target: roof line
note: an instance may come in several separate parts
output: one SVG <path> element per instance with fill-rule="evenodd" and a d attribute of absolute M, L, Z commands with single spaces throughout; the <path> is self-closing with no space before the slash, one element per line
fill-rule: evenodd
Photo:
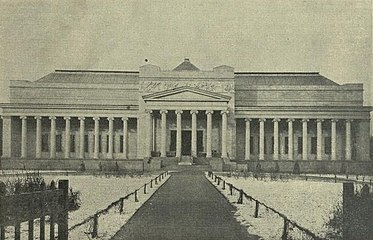
<path fill-rule="evenodd" d="M 138 71 L 127 71 L 111 70 L 79 70 L 63 69 L 55 69 L 55 72 L 70 72 L 77 73 L 81 72 L 86 73 L 134 73 L 138 74 L 140 72 Z"/>
<path fill-rule="evenodd" d="M 267 75 L 272 74 L 295 74 L 304 75 L 315 74 L 319 74 L 319 72 L 235 72 L 234 74 L 240 75 L 243 74 L 269 74 Z"/>

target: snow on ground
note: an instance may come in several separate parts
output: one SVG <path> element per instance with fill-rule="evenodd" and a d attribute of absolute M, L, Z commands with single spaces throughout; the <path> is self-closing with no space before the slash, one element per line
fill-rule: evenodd
<path fill-rule="evenodd" d="M 327 230 L 324 225 L 329 219 L 337 204 L 342 201 L 342 183 L 322 182 L 295 180 L 281 181 L 257 180 L 252 177 L 245 178 L 241 177 L 239 178 L 220 176 L 227 182 L 232 184 L 236 187 L 244 190 L 247 194 L 271 207 L 287 216 L 291 220 L 306 228 L 320 236 L 325 236 Z M 236 213 L 237 219 L 243 224 L 247 226 L 250 233 L 259 235 L 264 239 L 280 239 L 284 223 L 282 218 L 271 211 L 267 211 L 264 207 L 260 206 L 259 211 L 259 218 L 254 218 L 255 202 L 251 202 L 244 198 L 244 205 L 234 204 L 238 209 Z M 232 196 L 229 195 L 229 187 L 222 191 L 222 184 L 218 185 L 212 181 L 217 188 L 227 197 L 230 202 L 237 202 L 238 196 L 238 191 Z M 305 239 L 304 236 L 300 236 L 301 232 L 291 231 L 293 235 L 298 234 L 294 239 Z"/>
<path fill-rule="evenodd" d="M 58 181 L 58 180 L 69 179 L 69 186 L 73 188 L 73 191 L 79 191 L 82 204 L 78 211 L 69 212 L 69 227 L 81 222 L 88 217 L 94 214 L 98 211 L 105 208 L 111 203 L 141 187 L 159 174 L 151 174 L 131 177 L 127 176 L 123 177 L 109 176 L 75 175 L 42 175 L 47 183 L 53 180 Z M 124 212 L 120 215 L 118 209 L 111 209 L 108 214 L 99 216 L 98 239 L 109 239 L 119 230 L 145 201 L 168 179 L 169 175 L 157 185 L 153 184 L 153 188 L 147 187 L 148 193 L 146 194 L 143 193 L 143 188 L 138 191 L 138 196 L 139 202 L 135 202 L 134 196 L 130 196 L 128 200 L 124 200 Z M 90 224 L 85 224 L 69 232 L 69 239 L 92 239 L 84 232 L 90 232 Z M 6 227 L 6 239 L 11 239 L 14 234 L 14 227 Z M 39 239 L 39 221 L 36 219 L 34 228 L 35 235 L 34 239 Z M 21 228 L 22 234 L 22 238 L 27 238 L 27 223 L 22 223 Z M 46 232 L 49 240 L 49 225 L 46 224 Z M 0 179 L 5 177 L 0 175 Z"/>

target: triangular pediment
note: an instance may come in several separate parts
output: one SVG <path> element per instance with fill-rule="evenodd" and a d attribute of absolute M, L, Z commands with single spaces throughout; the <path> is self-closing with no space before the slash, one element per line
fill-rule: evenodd
<path fill-rule="evenodd" d="M 169 90 L 158 92 L 143 96 L 144 102 L 153 101 L 159 101 L 182 102 L 228 102 L 232 97 L 221 94 L 208 91 L 186 86 L 185 87 L 181 87 Z"/>

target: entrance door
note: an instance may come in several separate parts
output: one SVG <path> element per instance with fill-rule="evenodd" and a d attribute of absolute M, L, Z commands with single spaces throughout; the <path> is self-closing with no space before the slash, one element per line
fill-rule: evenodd
<path fill-rule="evenodd" d="M 191 155 L 191 131 L 187 130 L 188 131 L 182 131 L 182 143 L 181 154 L 184 155 Z"/>

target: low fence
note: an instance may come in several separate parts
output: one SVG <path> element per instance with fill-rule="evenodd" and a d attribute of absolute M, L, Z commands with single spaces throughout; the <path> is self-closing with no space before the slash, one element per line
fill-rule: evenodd
<path fill-rule="evenodd" d="M 81 222 L 69 228 L 68 230 L 71 231 L 85 224 L 89 223 L 91 224 L 90 231 L 85 233 L 88 234 L 93 238 L 96 238 L 98 235 L 98 230 L 99 220 L 100 216 L 107 214 L 110 210 L 116 207 L 119 208 L 119 212 L 121 215 L 124 211 L 125 203 L 124 201 L 130 199 L 130 197 L 133 197 L 134 201 L 138 203 L 138 195 L 141 190 L 143 194 L 147 194 L 149 188 L 153 188 L 154 186 L 159 184 L 169 173 L 168 172 L 164 172 L 159 175 L 143 185 L 143 186 L 137 189 L 123 197 L 114 202 L 113 202 L 104 209 L 98 211 L 94 214 L 88 217 Z"/>
<path fill-rule="evenodd" d="M 26 193 L 21 193 L 16 189 L 15 194 L 11 195 L 5 195 L 5 185 L 0 183 L 0 240 L 5 240 L 5 227 L 10 226 L 14 226 L 14 239 L 19 240 L 21 237 L 21 223 L 28 222 L 28 239 L 34 239 L 34 220 L 40 218 L 40 240 L 45 240 L 45 217 L 49 216 L 50 233 L 49 239 L 54 240 L 55 238 L 55 224 L 58 224 L 58 240 L 68 240 L 68 180 L 60 180 L 58 183 L 58 189 L 56 189 L 56 185 L 54 181 L 51 182 L 50 188 L 48 191 L 44 182 L 41 183 L 40 187 L 41 191 L 30 192 Z"/>
<path fill-rule="evenodd" d="M 253 216 L 258 219 L 260 209 L 264 207 L 264 209 L 269 210 L 281 217 L 283 220 L 283 228 L 282 233 L 281 240 L 286 240 L 290 239 L 289 236 L 289 231 L 295 228 L 299 230 L 304 234 L 310 238 L 316 240 L 323 240 L 324 238 L 319 237 L 314 233 L 306 228 L 301 226 L 297 223 L 295 221 L 291 220 L 285 215 L 276 210 L 262 202 L 249 195 L 242 190 L 236 187 L 232 184 L 227 182 L 219 176 L 216 175 L 212 172 L 208 172 L 208 176 L 219 186 L 221 185 L 223 190 L 229 189 L 229 195 L 234 195 L 234 191 L 239 193 L 237 204 L 244 204 L 244 197 L 251 202 L 255 202 L 255 210 Z"/>

